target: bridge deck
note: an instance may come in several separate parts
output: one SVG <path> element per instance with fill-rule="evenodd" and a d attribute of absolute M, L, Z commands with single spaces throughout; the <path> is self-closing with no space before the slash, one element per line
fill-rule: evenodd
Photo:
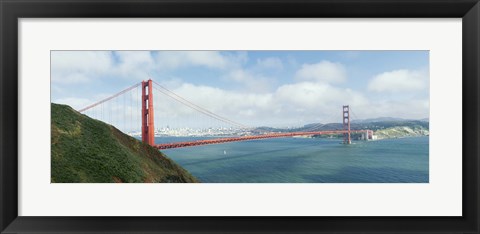
<path fill-rule="evenodd" d="M 203 140 L 183 142 L 179 142 L 162 144 L 157 144 L 152 147 L 159 149 L 168 149 L 186 147 L 205 145 L 214 144 L 218 144 L 230 142 L 245 141 L 262 139 L 273 138 L 289 137 L 298 136 L 314 135 L 337 134 L 342 134 L 348 132 L 345 130 L 332 130 L 330 131 L 322 131 L 302 132 L 280 133 L 273 133 L 261 135 L 249 136 L 232 137 Z M 371 130 L 351 130 L 350 133 L 365 133 Z"/>

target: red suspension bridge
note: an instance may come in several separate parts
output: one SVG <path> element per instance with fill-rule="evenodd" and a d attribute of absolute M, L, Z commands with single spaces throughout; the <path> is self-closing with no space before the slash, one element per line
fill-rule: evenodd
<path fill-rule="evenodd" d="M 342 117 L 342 130 L 318 130 L 319 124 L 302 131 L 290 132 L 260 132 L 253 134 L 251 133 L 253 129 L 245 125 L 216 114 L 178 95 L 156 82 L 150 79 L 141 82 L 93 104 L 79 110 L 78 111 L 85 114 L 113 125 L 125 132 L 133 132 L 136 126 L 141 126 L 140 134 L 142 141 L 158 149 L 167 149 L 233 142 L 275 138 L 318 135 L 343 135 L 343 141 L 346 145 L 351 143 L 351 133 L 363 133 L 366 139 L 372 139 L 373 135 L 373 131 L 369 130 L 352 130 L 350 127 L 350 108 L 347 104 L 343 106 Z M 177 125 L 177 129 L 173 131 L 170 126 L 163 127 L 162 132 L 188 131 L 192 132 L 192 129 L 182 128 L 178 126 L 186 124 L 177 114 L 167 111 L 173 109 L 185 113 L 190 116 L 198 115 L 207 119 L 207 126 L 218 125 L 217 129 L 237 136 L 224 137 L 202 140 L 156 144 L 155 141 L 155 123 L 169 115 L 170 121 L 174 122 L 183 122 Z M 155 99 L 154 90 L 165 97 L 175 101 L 174 104 L 165 102 L 165 98 Z M 203 130 L 202 134 L 209 133 L 214 128 L 210 127 Z M 163 107 L 162 111 L 155 113 L 155 109 Z M 200 118 L 192 118 L 197 120 Z M 198 121 L 194 123 L 198 125 Z"/>

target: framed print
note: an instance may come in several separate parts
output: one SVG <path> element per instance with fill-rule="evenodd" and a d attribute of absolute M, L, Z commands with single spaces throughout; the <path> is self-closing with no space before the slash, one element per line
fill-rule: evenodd
<path fill-rule="evenodd" d="M 228 232 L 433 232 L 478 233 L 478 109 L 479 1 L 299 1 L 127 1 L 37 1 L 1 1 L 1 4 L 1 144 L 1 233 L 54 232 L 137 233 Z"/>

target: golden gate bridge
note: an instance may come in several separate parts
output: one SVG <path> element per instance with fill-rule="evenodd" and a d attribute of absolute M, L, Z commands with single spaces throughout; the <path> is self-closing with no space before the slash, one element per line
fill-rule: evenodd
<path fill-rule="evenodd" d="M 327 130 L 317 131 L 319 125 L 315 125 L 301 131 L 289 132 L 270 132 L 266 131 L 253 134 L 244 134 L 237 136 L 219 137 L 211 139 L 155 144 L 155 124 L 163 116 L 155 114 L 155 109 L 159 107 L 156 103 L 162 102 L 160 106 L 165 106 L 164 110 L 171 109 L 176 109 L 186 113 L 197 114 L 210 120 L 207 124 L 212 125 L 211 120 L 231 127 L 222 129 L 231 129 L 235 128 L 246 132 L 250 132 L 255 129 L 248 126 L 221 116 L 194 103 L 173 92 L 155 81 L 151 79 L 137 83 L 130 87 L 90 105 L 78 110 L 78 111 L 91 117 L 108 123 L 120 129 L 124 132 L 128 132 L 128 126 L 130 126 L 130 131 L 136 127 L 141 126 L 141 140 L 146 143 L 158 149 L 168 149 L 234 142 L 287 137 L 321 135 L 343 135 L 343 143 L 347 144 L 351 144 L 351 133 L 361 133 L 365 135 L 365 139 L 372 139 L 373 135 L 373 131 L 364 129 L 360 130 L 351 129 L 350 122 L 351 122 L 349 105 L 344 105 L 342 109 L 342 130 Z M 175 108 L 167 108 L 173 106 L 164 102 L 165 98 L 157 99 L 160 97 L 167 97 L 175 102 Z M 173 114 L 170 121 L 182 121 L 177 119 L 178 115 Z M 193 112 L 185 112 L 185 109 L 178 108 L 178 106 L 185 108 Z M 161 96 L 153 95 L 158 92 Z M 168 112 L 162 111 L 161 114 Z"/>

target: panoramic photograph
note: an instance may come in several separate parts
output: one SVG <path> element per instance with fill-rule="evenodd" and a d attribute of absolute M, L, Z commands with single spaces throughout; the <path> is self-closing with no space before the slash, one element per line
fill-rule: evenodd
<path fill-rule="evenodd" d="M 97 51 L 51 51 L 51 183 L 429 183 L 429 51 L 336 51 L 332 50 L 286 51 Z"/>

